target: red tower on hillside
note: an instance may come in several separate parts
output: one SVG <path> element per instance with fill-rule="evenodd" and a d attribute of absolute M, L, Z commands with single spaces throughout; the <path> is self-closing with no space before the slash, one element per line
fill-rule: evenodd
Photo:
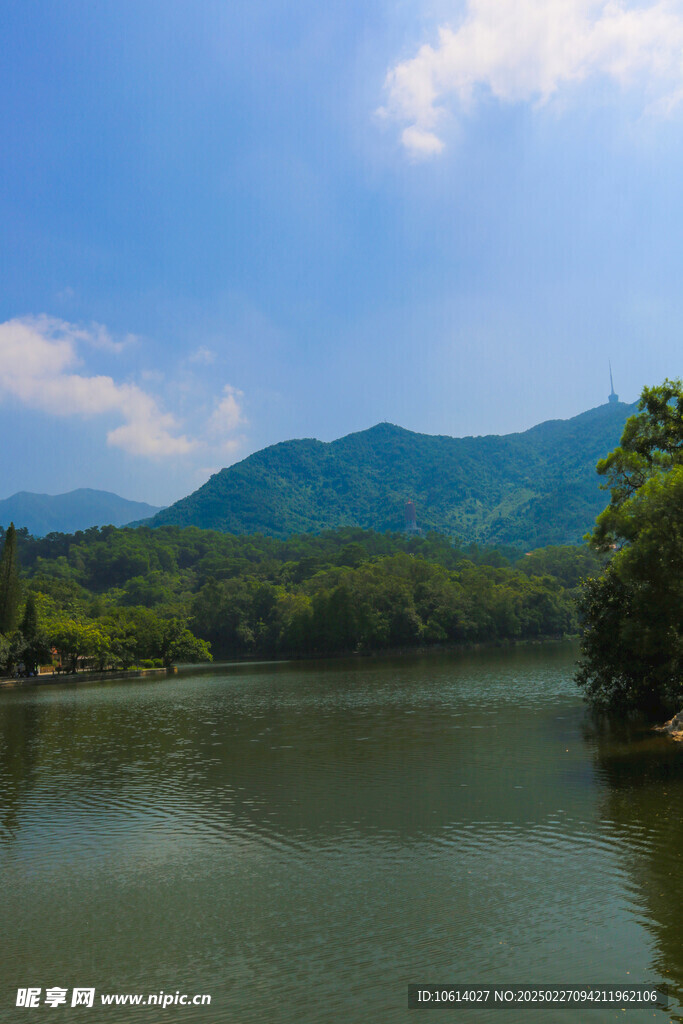
<path fill-rule="evenodd" d="M 404 521 L 405 519 L 405 532 L 410 533 L 415 533 L 419 532 L 416 519 L 416 509 L 412 500 L 409 500 L 405 506 Z"/>

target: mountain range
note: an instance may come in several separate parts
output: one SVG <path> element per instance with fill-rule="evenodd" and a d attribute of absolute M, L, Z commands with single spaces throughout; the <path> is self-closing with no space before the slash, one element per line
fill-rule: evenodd
<path fill-rule="evenodd" d="M 259 533 L 279 537 L 349 525 L 380 530 L 403 530 L 406 502 L 415 502 L 418 526 L 425 531 L 433 529 L 469 542 L 515 545 L 526 549 L 551 544 L 578 544 L 608 500 L 595 470 L 596 462 L 618 444 L 627 417 L 636 412 L 636 406 L 612 401 L 567 420 L 547 421 L 522 433 L 459 438 L 418 434 L 386 422 L 328 443 L 313 439 L 292 440 L 270 446 L 215 474 L 194 493 L 157 513 L 145 525 L 189 525 L 235 533 Z"/>
<path fill-rule="evenodd" d="M 95 526 L 109 525 L 122 526 L 134 520 L 145 519 L 159 512 L 160 508 L 141 502 L 130 501 L 110 492 L 83 488 L 59 495 L 41 494 L 23 491 L 0 501 L 0 525 L 7 527 L 12 521 L 17 528 L 26 527 L 33 536 L 44 536 L 52 532 L 72 533 Z"/>

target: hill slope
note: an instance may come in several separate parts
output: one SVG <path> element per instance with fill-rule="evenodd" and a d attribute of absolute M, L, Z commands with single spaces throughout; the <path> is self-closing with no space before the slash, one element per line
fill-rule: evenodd
<path fill-rule="evenodd" d="M 58 495 L 39 494 L 28 492 L 19 492 L 8 498 L 0 501 L 0 525 L 7 527 L 12 520 L 17 528 L 26 527 L 33 536 L 44 536 L 52 532 L 71 533 L 94 526 L 108 525 L 123 526 L 135 519 L 145 519 L 159 512 L 159 508 L 140 502 L 129 501 L 113 493 L 85 488 Z"/>
<path fill-rule="evenodd" d="M 381 530 L 402 530 L 405 502 L 410 499 L 416 503 L 419 526 L 458 536 L 467 542 L 516 544 L 525 547 L 579 542 L 607 501 L 595 471 L 595 463 L 618 443 L 626 418 L 635 411 L 635 406 L 619 403 L 603 405 L 566 421 L 548 421 L 520 434 L 458 438 L 417 434 L 387 423 L 326 443 L 310 439 L 289 441 L 268 447 L 211 477 L 200 489 L 161 512 L 145 525 L 191 525 L 236 533 L 260 532 L 274 536 L 352 525 Z"/>

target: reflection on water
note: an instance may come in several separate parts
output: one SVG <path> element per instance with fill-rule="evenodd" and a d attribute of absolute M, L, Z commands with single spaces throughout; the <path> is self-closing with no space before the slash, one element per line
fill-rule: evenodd
<path fill-rule="evenodd" d="M 626 983 L 665 979 L 683 996 L 683 960 L 676 898 L 680 845 L 681 748 L 660 737 L 615 735 L 596 728 L 585 715 L 572 680 L 574 648 L 562 645 L 468 654 L 236 667 L 155 682 L 56 687 L 0 695 L 0 933 L 0 1021 L 14 1021 L 17 986 L 95 986 L 99 992 L 208 992 L 212 1010 L 87 1010 L 91 1021 L 176 1019 L 211 1022 L 403 1021 L 415 1018 L 407 1009 L 408 982 Z M 542 1019 L 571 1023 L 586 1014 L 543 1010 Z M 628 1020 L 663 1019 L 662 1011 L 630 1011 Z M 615 1011 L 596 1010 L 590 1021 L 617 1019 Z M 65 1020 L 72 1010 L 28 1011 Z M 525 1018 L 508 1009 L 508 1024 Z"/>
<path fill-rule="evenodd" d="M 611 832 L 621 840 L 629 893 L 635 913 L 654 940 L 653 973 L 666 979 L 677 1004 L 683 1003 L 683 925 L 681 919 L 680 883 L 683 878 L 683 821 L 681 817 L 681 799 L 683 795 L 683 749 L 677 744 L 650 732 L 603 728 L 596 731 L 596 762 L 599 778 L 604 784 L 604 815 Z M 683 1020 L 679 1010 L 670 1016 L 675 1020 Z"/>

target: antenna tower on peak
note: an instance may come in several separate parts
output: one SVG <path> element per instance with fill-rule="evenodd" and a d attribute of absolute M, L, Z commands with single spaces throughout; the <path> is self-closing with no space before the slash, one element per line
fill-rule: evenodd
<path fill-rule="evenodd" d="M 609 361 L 610 378 L 611 392 L 607 399 L 610 404 L 615 404 L 619 402 L 619 396 L 615 393 L 613 383 L 612 370 L 611 365 L 611 361 Z"/>

